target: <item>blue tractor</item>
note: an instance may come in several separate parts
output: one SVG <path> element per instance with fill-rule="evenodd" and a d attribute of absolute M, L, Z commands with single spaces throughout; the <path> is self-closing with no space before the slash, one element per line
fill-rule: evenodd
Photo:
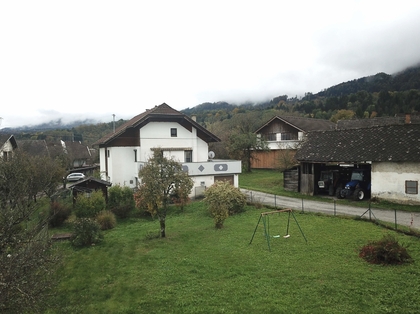
<path fill-rule="evenodd" d="M 341 199 L 346 198 L 352 198 L 355 200 L 363 200 L 366 196 L 370 195 L 371 189 L 371 180 L 370 169 L 354 169 L 352 172 L 350 181 L 346 183 L 345 188 L 338 188 L 336 192 L 336 197 Z"/>

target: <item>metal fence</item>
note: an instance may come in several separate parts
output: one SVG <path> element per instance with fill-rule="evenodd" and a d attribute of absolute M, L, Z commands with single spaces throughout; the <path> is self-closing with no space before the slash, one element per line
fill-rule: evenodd
<path fill-rule="evenodd" d="M 366 207 L 352 206 L 339 204 L 333 199 L 329 202 L 322 202 L 304 199 L 300 199 L 281 196 L 246 190 L 242 190 L 250 203 L 264 205 L 272 207 L 276 209 L 285 208 L 289 208 L 296 211 L 322 213 L 337 216 L 351 216 L 357 218 L 365 219 L 377 222 L 385 225 L 396 230 L 413 231 L 420 231 L 420 213 L 416 212 L 405 212 L 403 211 L 371 208 L 370 203 L 366 203 Z"/>

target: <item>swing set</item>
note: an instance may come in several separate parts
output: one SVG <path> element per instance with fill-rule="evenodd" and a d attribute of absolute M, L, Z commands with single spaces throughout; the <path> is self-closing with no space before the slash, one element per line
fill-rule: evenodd
<path fill-rule="evenodd" d="M 283 210 L 278 210 L 274 211 L 261 213 L 253 234 L 249 244 L 253 243 L 252 242 L 259 225 L 261 221 L 263 222 L 264 230 L 264 234 L 266 238 L 269 251 L 271 251 L 270 242 L 270 226 L 269 219 L 271 215 L 283 213 L 288 213 L 288 215 L 286 233 L 283 237 L 284 238 L 289 238 L 290 236 L 289 231 L 290 221 L 290 217 L 292 216 L 298 227 L 307 244 L 307 240 L 294 214 L 292 210 L 293 209 L 281 209 Z M 278 235 L 274 235 L 273 238 L 279 238 L 282 236 Z"/>

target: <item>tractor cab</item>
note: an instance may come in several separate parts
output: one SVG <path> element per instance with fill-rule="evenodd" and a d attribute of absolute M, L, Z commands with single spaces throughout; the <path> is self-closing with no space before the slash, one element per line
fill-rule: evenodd
<path fill-rule="evenodd" d="M 354 169 L 351 174 L 350 181 L 346 183 L 344 189 L 338 189 L 336 194 L 337 198 L 346 198 L 353 197 L 354 200 L 363 200 L 366 195 L 370 194 L 371 188 L 371 179 L 370 170 L 366 169 Z"/>

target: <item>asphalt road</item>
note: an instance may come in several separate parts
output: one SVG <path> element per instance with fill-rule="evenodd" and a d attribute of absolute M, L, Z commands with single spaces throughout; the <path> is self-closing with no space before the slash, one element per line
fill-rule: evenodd
<path fill-rule="evenodd" d="M 300 199 L 274 195 L 242 189 L 240 190 L 247 196 L 248 200 L 255 203 L 259 203 L 272 206 L 278 208 L 287 208 L 307 212 L 316 212 L 333 215 L 345 215 L 363 217 L 363 218 L 376 220 L 401 225 L 415 229 L 420 230 L 420 213 L 414 212 L 407 212 L 372 208 L 370 211 L 367 202 L 366 204 L 366 208 L 338 204 L 335 202 L 331 203 Z"/>

